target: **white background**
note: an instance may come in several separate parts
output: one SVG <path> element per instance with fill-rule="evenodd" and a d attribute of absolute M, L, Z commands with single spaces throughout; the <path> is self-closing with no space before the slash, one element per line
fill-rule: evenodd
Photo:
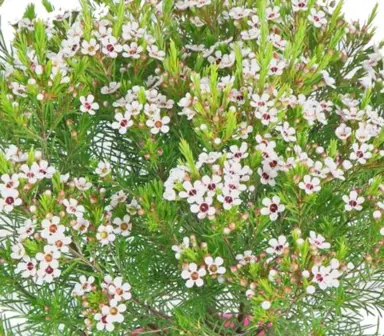
<path fill-rule="evenodd" d="M 42 16 L 46 15 L 40 0 L 6 0 L 0 9 L 0 13 L 2 21 L 2 29 L 7 40 L 11 39 L 13 29 L 9 26 L 8 21 L 21 18 L 25 7 L 28 3 L 32 3 L 36 4 L 37 13 Z M 365 21 L 368 17 L 373 7 L 380 0 L 345 0 L 344 11 L 348 19 Z M 379 41 L 384 40 L 384 1 L 382 1 L 381 9 L 379 7 L 379 14 L 376 20 L 377 31 L 375 41 Z M 63 9 L 79 7 L 78 0 L 50 0 L 56 9 L 63 8 Z M 377 317 L 367 317 L 364 323 L 371 324 L 376 324 L 377 320 Z M 384 335 L 384 320 L 381 329 L 381 335 Z"/>

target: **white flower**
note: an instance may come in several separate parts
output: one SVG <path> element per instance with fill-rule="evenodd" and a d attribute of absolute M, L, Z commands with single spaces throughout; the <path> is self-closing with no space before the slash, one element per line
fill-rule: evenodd
<path fill-rule="evenodd" d="M 96 175 L 97 173 L 100 177 L 104 177 L 107 175 L 111 172 L 111 166 L 109 162 L 104 160 L 99 162 L 97 168 L 95 169 Z"/>
<path fill-rule="evenodd" d="M 275 20 L 279 18 L 280 18 L 280 7 L 276 6 L 272 7 L 267 7 L 266 10 L 266 16 L 268 20 Z"/>
<path fill-rule="evenodd" d="M 314 266 L 312 269 L 313 278 L 312 281 L 318 284 L 321 289 L 324 290 L 330 287 L 335 287 L 336 289 L 339 285 L 339 281 L 338 279 L 341 275 L 341 274 L 337 269 L 339 265 L 337 260 L 332 258 L 330 266 L 327 267 L 323 266 Z"/>
<path fill-rule="evenodd" d="M 146 125 L 151 128 L 150 132 L 153 134 L 158 134 L 159 132 L 164 133 L 168 133 L 169 131 L 169 126 L 167 125 L 170 121 L 170 120 L 169 116 L 165 116 L 161 118 L 161 116 L 160 115 L 156 115 L 151 119 L 147 120 Z"/>
<path fill-rule="evenodd" d="M 19 236 L 19 240 L 20 242 L 27 238 L 32 236 L 35 230 L 35 222 L 29 219 L 27 219 L 24 223 L 24 225 L 19 228 L 17 228 L 17 232 Z"/>
<path fill-rule="evenodd" d="M 12 250 L 11 257 L 13 259 L 22 259 L 26 254 L 24 246 L 20 243 L 19 243 L 12 245 L 11 250 Z"/>
<path fill-rule="evenodd" d="M 352 129 L 345 124 L 343 123 L 341 123 L 337 128 L 335 132 L 336 136 L 341 140 L 345 140 L 349 138 L 352 132 Z"/>
<path fill-rule="evenodd" d="M 270 254 L 272 254 L 281 255 L 286 247 L 287 249 L 289 245 L 285 236 L 282 235 L 278 237 L 278 240 L 274 238 L 273 238 L 269 240 L 269 245 L 272 247 L 267 248 L 266 252 Z"/>
<path fill-rule="evenodd" d="M 375 147 L 371 144 L 366 144 L 364 143 L 359 146 L 359 144 L 355 143 L 352 146 L 353 151 L 350 155 L 349 159 L 356 161 L 361 164 L 365 164 L 369 158 L 370 159 L 372 157 L 372 153 L 371 152 L 374 148 Z"/>
<path fill-rule="evenodd" d="M 75 230 L 81 232 L 79 233 L 84 233 L 88 230 L 89 224 L 90 226 L 89 220 L 85 219 L 82 217 L 77 217 L 76 220 L 75 224 L 72 226 Z"/>
<path fill-rule="evenodd" d="M 198 199 L 196 203 L 191 205 L 191 209 L 190 207 L 192 213 L 197 213 L 197 217 L 200 219 L 204 219 L 208 216 L 209 218 L 213 217 L 216 212 L 216 209 L 212 206 L 213 200 L 209 197 L 205 197 L 207 198 L 202 198 Z"/>
<path fill-rule="evenodd" d="M 310 238 L 308 238 L 309 242 L 310 242 L 311 246 L 320 249 L 328 249 L 331 247 L 330 243 L 327 243 L 322 235 L 318 234 L 317 235 L 314 231 L 310 231 Z"/>
<path fill-rule="evenodd" d="M 68 245 L 72 243 L 72 238 L 69 236 L 65 236 L 65 234 L 64 233 L 60 231 L 50 235 L 45 239 L 47 239 L 47 243 L 50 245 L 56 246 L 59 251 L 65 253 L 69 251 Z"/>
<path fill-rule="evenodd" d="M 270 309 L 271 305 L 271 302 L 266 300 L 264 301 L 263 301 L 261 305 L 262 309 L 266 310 Z"/>
<path fill-rule="evenodd" d="M 263 198 L 262 203 L 265 207 L 261 209 L 261 214 L 264 215 L 268 215 L 272 221 L 273 221 L 277 220 L 279 213 L 283 212 L 285 210 L 285 206 L 282 204 L 280 204 L 280 199 L 278 196 L 274 196 L 273 195 L 272 200 L 269 198 Z"/>
<path fill-rule="evenodd" d="M 60 223 L 60 217 L 56 216 L 51 217 L 53 218 L 48 219 L 44 219 L 41 223 L 42 228 L 43 230 L 41 232 L 41 236 L 46 239 L 51 235 L 56 234 L 54 233 L 60 232 L 60 233 L 64 232 L 65 228 L 63 225 L 59 225 Z"/>
<path fill-rule="evenodd" d="M 82 296 L 83 295 L 86 293 L 90 292 L 92 289 L 95 278 L 92 276 L 91 275 L 88 279 L 83 275 L 82 274 L 79 278 L 80 283 L 76 283 L 76 284 L 73 290 L 72 295 Z"/>
<path fill-rule="evenodd" d="M 210 256 L 204 258 L 204 261 L 207 267 L 207 269 L 210 275 L 215 275 L 213 276 L 225 274 L 226 270 L 225 267 L 222 266 L 224 262 L 223 258 L 219 257 L 217 257 L 214 259 Z"/>
<path fill-rule="evenodd" d="M 116 58 L 123 48 L 122 47 L 117 41 L 117 39 L 113 36 L 109 36 L 102 39 L 102 52 L 106 55 L 112 58 Z"/>
<path fill-rule="evenodd" d="M 175 253 L 175 256 L 177 260 L 179 260 L 184 252 L 184 251 L 190 247 L 190 240 L 188 237 L 184 237 L 183 239 L 183 243 L 179 245 L 174 245 L 173 244 L 172 249 Z"/>
<path fill-rule="evenodd" d="M 116 193 L 112 195 L 111 199 L 111 203 L 110 204 L 113 208 L 117 206 L 120 203 L 124 203 L 126 201 L 127 197 L 123 190 L 121 190 Z"/>
<path fill-rule="evenodd" d="M 345 180 L 344 176 L 344 172 L 340 169 L 338 167 L 336 163 L 332 158 L 328 157 L 324 160 L 324 163 L 329 171 L 333 176 L 333 177 L 338 179 Z M 344 162 L 346 162 L 345 160 L 343 163 L 343 167 L 346 169 Z"/>
<path fill-rule="evenodd" d="M 23 258 L 18 264 L 15 270 L 16 275 L 17 274 L 21 273 L 22 278 L 34 277 L 37 273 L 37 261 L 34 259 L 32 259 L 28 256 L 24 256 Z"/>
<path fill-rule="evenodd" d="M 354 190 L 350 192 L 349 196 L 346 195 L 342 196 L 343 201 L 346 203 L 345 206 L 345 210 L 349 212 L 350 211 L 355 210 L 360 211 L 362 210 L 362 206 L 361 205 L 364 201 L 365 200 L 364 197 L 359 197 L 357 192 Z"/>
<path fill-rule="evenodd" d="M 206 271 L 204 267 L 200 267 L 199 270 L 196 263 L 191 263 L 182 271 L 181 276 L 184 280 L 188 280 L 186 282 L 186 287 L 189 288 L 193 287 L 195 285 L 198 287 L 202 287 L 204 283 L 203 279 L 201 278 L 206 275 Z"/>
<path fill-rule="evenodd" d="M 261 120 L 261 123 L 266 126 L 267 126 L 271 123 L 275 123 L 278 121 L 277 114 L 278 112 L 276 108 L 274 108 L 270 109 L 260 110 L 255 112 L 255 117 Z"/>
<path fill-rule="evenodd" d="M 294 12 L 295 11 L 306 11 L 308 8 L 308 0 L 292 0 L 292 4 Z"/>
<path fill-rule="evenodd" d="M 313 21 L 314 26 L 318 28 L 322 27 L 322 26 L 327 24 L 327 20 L 323 11 L 318 11 L 314 8 L 311 9 L 311 14 L 309 15 L 309 19 L 312 23 Z"/>
<path fill-rule="evenodd" d="M 250 9 L 243 7 L 234 7 L 230 9 L 229 16 L 235 20 L 240 20 L 250 15 L 252 11 Z"/>
<path fill-rule="evenodd" d="M 19 175 L 17 174 L 13 174 L 11 175 L 7 174 L 3 174 L 1 177 L 1 179 L 3 183 L 1 184 L 0 185 L 0 193 L 2 190 L 9 189 L 16 189 L 19 185 Z"/>
<path fill-rule="evenodd" d="M 124 115 L 121 113 L 117 113 L 115 116 L 116 121 L 112 123 L 112 128 L 114 129 L 118 129 L 119 133 L 122 134 L 126 134 L 128 128 L 132 126 L 133 124 L 133 120 L 131 120 L 131 118 L 132 114 L 130 112 L 126 111 Z"/>
<path fill-rule="evenodd" d="M 125 312 L 126 308 L 126 305 L 119 303 L 119 301 L 115 299 L 111 299 L 109 303 L 109 307 L 108 305 L 104 305 L 102 308 L 102 315 L 107 316 L 106 318 L 108 322 L 115 323 L 113 322 L 121 323 L 124 321 L 124 317 L 121 313 Z"/>
<path fill-rule="evenodd" d="M 44 262 L 39 263 L 39 268 L 37 272 L 37 276 L 36 283 L 38 284 L 42 284 L 45 282 L 49 283 L 53 282 L 54 279 L 60 276 L 61 272 L 58 268 L 58 263 L 52 263 L 48 264 Z"/>
<path fill-rule="evenodd" d="M 230 209 L 234 206 L 239 206 L 242 202 L 240 198 L 239 199 L 240 194 L 239 190 L 232 189 L 228 186 L 234 186 L 232 187 L 236 188 L 236 183 L 229 183 L 227 187 L 227 184 L 222 190 L 222 194 L 217 196 L 217 200 L 222 203 L 225 210 L 229 210 Z"/>
<path fill-rule="evenodd" d="M 260 180 L 261 184 L 265 185 L 268 184 L 273 187 L 276 183 L 275 180 L 275 176 L 276 178 L 278 174 L 276 170 L 272 169 L 268 166 L 264 166 L 263 168 L 258 168 L 258 173 L 260 176 Z"/>
<path fill-rule="evenodd" d="M 60 258 L 61 254 L 59 250 L 58 250 L 56 246 L 49 245 L 45 245 L 44 248 L 44 252 L 39 252 L 36 254 L 36 258 L 39 262 L 40 260 L 40 265 L 49 265 L 53 267 L 53 268 L 57 268 L 58 267 L 58 263 L 57 259 Z"/>
<path fill-rule="evenodd" d="M 25 153 L 21 151 L 18 147 L 14 145 L 10 145 L 5 151 L 5 155 L 6 159 L 17 163 L 27 161 L 28 157 L 28 153 Z"/>
<path fill-rule="evenodd" d="M 154 45 L 149 45 L 151 46 L 147 46 L 147 50 L 149 54 L 150 57 L 153 58 L 157 59 L 164 62 L 165 52 L 161 50 L 160 51 L 158 47 Z"/>
<path fill-rule="evenodd" d="M 44 160 L 42 160 L 38 163 L 33 163 L 32 168 L 36 173 L 36 177 L 41 180 L 41 179 L 48 178 L 52 178 L 54 174 L 56 171 L 54 167 L 50 167 L 48 162 Z"/>
<path fill-rule="evenodd" d="M 143 107 L 144 106 L 137 101 L 134 101 L 125 105 L 126 111 L 130 113 L 134 116 L 139 115 Z M 148 105 L 149 104 L 146 104 L 146 109 Z M 155 106 L 154 103 L 153 106 Z M 157 106 L 156 107 L 157 109 Z"/>
<path fill-rule="evenodd" d="M 238 161 L 240 160 L 248 157 L 247 148 L 248 150 L 248 144 L 245 142 L 243 142 L 240 147 L 240 148 L 236 145 L 234 145 L 230 146 L 230 153 L 227 154 L 227 158 L 230 159 Z"/>
<path fill-rule="evenodd" d="M 74 182 L 77 189 L 83 191 L 90 189 L 92 187 L 92 183 L 87 181 L 84 177 L 79 177 L 81 178 L 74 178 Z"/>
<path fill-rule="evenodd" d="M 84 206 L 80 205 L 78 205 L 78 201 L 75 199 L 71 198 L 68 200 L 69 199 L 64 199 L 63 202 L 64 205 L 68 214 L 72 214 L 76 216 L 77 217 L 83 217 L 85 210 Z"/>
<path fill-rule="evenodd" d="M 273 59 L 272 60 L 269 65 L 269 75 L 280 75 L 282 74 L 284 69 L 286 66 L 285 62 L 283 60 Z"/>
<path fill-rule="evenodd" d="M 305 175 L 303 180 L 304 181 L 299 183 L 299 188 L 304 190 L 306 193 L 307 194 L 312 194 L 312 193 L 320 191 L 321 187 L 319 178 L 316 177 L 312 178 L 308 175 Z"/>
<path fill-rule="evenodd" d="M 114 233 L 113 232 L 113 227 L 110 225 L 100 225 L 98 228 L 98 233 L 97 231 L 96 237 L 100 242 L 103 246 L 104 245 L 108 244 L 114 241 L 116 237 Z"/>
<path fill-rule="evenodd" d="M 123 219 L 119 218 L 116 218 L 113 220 L 113 224 L 117 226 L 114 230 L 115 234 L 119 234 L 125 237 L 130 235 L 132 227 L 132 225 L 130 222 L 130 217 L 129 215 L 125 215 Z"/>
<path fill-rule="evenodd" d="M 204 195 L 207 189 L 207 187 L 200 181 L 195 181 L 193 184 L 189 181 L 185 181 L 182 185 L 184 189 L 184 190 L 180 191 L 179 193 L 179 197 L 184 198 L 186 198 L 188 203 L 192 204 L 199 201 Z"/>
<path fill-rule="evenodd" d="M 253 263 L 256 262 L 256 257 L 254 256 L 252 251 L 248 250 L 246 251 L 243 252 L 245 253 L 236 255 L 236 260 L 240 263 L 238 264 L 245 265 L 249 263 Z"/>
<path fill-rule="evenodd" d="M 296 132 L 294 128 L 290 126 L 291 125 L 287 122 L 284 122 L 283 124 L 276 127 L 276 130 L 280 131 L 282 138 L 287 142 L 296 142 L 296 135 L 295 137 Z"/>
<path fill-rule="evenodd" d="M 98 321 L 96 325 L 96 329 L 100 331 L 104 330 L 104 329 L 109 332 L 113 331 L 115 327 L 114 326 L 112 322 L 107 320 L 107 316 L 106 314 L 104 315 L 100 313 L 96 313 L 94 316 L 94 318 L 97 322 Z"/>
<path fill-rule="evenodd" d="M 140 38 L 144 36 L 145 32 L 146 31 L 142 28 L 140 28 L 138 23 L 136 22 L 128 22 L 125 26 L 124 24 L 122 28 L 123 32 L 122 37 L 126 40 L 130 40 L 134 38 Z"/>
<path fill-rule="evenodd" d="M 82 105 L 81 104 L 80 110 L 85 113 L 89 113 L 90 115 L 94 115 L 97 113 L 94 111 L 99 109 L 99 104 L 95 102 L 94 101 L 94 96 L 92 95 L 88 95 L 87 97 L 83 96 L 80 97 L 80 101 Z"/>
<path fill-rule="evenodd" d="M 127 58 L 139 59 L 141 54 L 143 50 L 144 49 L 135 42 L 133 42 L 129 45 L 123 45 L 123 50 L 125 51 L 122 55 Z"/>
<path fill-rule="evenodd" d="M 323 79 L 327 86 L 331 87 L 335 89 L 336 87 L 335 85 L 336 81 L 335 79 L 331 77 L 329 73 L 327 71 L 323 70 L 324 71 L 321 71 L 322 76 L 323 74 Z"/>
<path fill-rule="evenodd" d="M 19 206 L 22 204 L 22 200 L 19 198 L 19 194 L 18 190 L 14 189 L 5 189 L 1 191 L 1 192 L 2 199 L 0 199 L 0 213 L 2 209 L 3 210 L 7 213 L 11 213 L 15 206 Z"/>
<path fill-rule="evenodd" d="M 91 38 L 89 42 L 84 40 L 82 43 L 82 47 L 81 52 L 85 55 L 87 55 L 94 56 L 98 50 L 99 50 L 100 46 L 94 38 Z"/>
<path fill-rule="evenodd" d="M 117 277 L 109 284 L 108 289 L 109 295 L 113 295 L 113 299 L 117 301 L 125 300 L 129 300 L 132 296 L 130 292 L 131 288 L 131 286 L 128 282 L 123 283 L 123 281 L 122 277 Z"/>
<path fill-rule="evenodd" d="M 107 86 L 105 86 L 101 88 L 101 93 L 105 95 L 114 93 L 115 92 L 121 87 L 121 83 L 116 82 L 112 82 Z"/>
<path fill-rule="evenodd" d="M 218 175 L 214 175 L 211 177 L 210 177 L 206 175 L 202 177 L 201 181 L 205 187 L 205 193 L 206 191 L 208 197 L 214 197 L 216 194 L 217 190 L 221 189 L 223 185 L 221 181 L 221 177 Z"/>

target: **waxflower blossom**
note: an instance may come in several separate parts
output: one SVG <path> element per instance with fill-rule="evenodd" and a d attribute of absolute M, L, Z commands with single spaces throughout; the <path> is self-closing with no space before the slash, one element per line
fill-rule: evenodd
<path fill-rule="evenodd" d="M 245 265 L 249 263 L 253 263 L 256 262 L 256 257 L 254 256 L 252 251 L 248 250 L 246 251 L 243 252 L 245 253 L 236 255 L 236 259 L 240 264 Z"/>
<path fill-rule="evenodd" d="M 81 112 L 87 113 L 91 115 L 95 115 L 97 110 L 99 109 L 99 104 L 95 102 L 94 101 L 94 97 L 93 95 L 89 95 L 86 97 L 84 96 L 80 97 L 81 106 L 80 108 Z"/>
<path fill-rule="evenodd" d="M 308 0 L 292 0 L 292 4 L 294 12 L 295 11 L 306 11 L 308 8 Z"/>
<path fill-rule="evenodd" d="M 108 287 L 108 291 L 110 295 L 112 295 L 114 300 L 118 301 L 127 300 L 131 299 L 132 296 L 130 292 L 131 288 L 130 284 L 126 282 L 123 282 L 123 281 L 122 277 L 116 277 L 110 283 Z"/>
<path fill-rule="evenodd" d="M 95 173 L 99 175 L 100 177 L 104 177 L 111 173 L 111 166 L 109 162 L 107 161 L 100 161 L 98 164 L 97 168 L 95 169 Z"/>
<path fill-rule="evenodd" d="M 19 198 L 19 194 L 18 190 L 14 189 L 3 189 L 0 194 L 2 198 L 0 198 L 0 211 L 4 211 L 7 213 L 9 213 L 13 211 L 14 207 L 18 207 L 22 204 L 22 200 Z"/>
<path fill-rule="evenodd" d="M 348 194 L 350 195 L 343 195 L 342 198 L 345 203 L 345 210 L 349 212 L 350 211 L 354 210 L 359 211 L 361 211 L 363 207 L 362 206 L 365 200 L 364 197 L 358 195 L 357 191 L 353 190 Z"/>
<path fill-rule="evenodd" d="M 226 271 L 225 267 L 223 266 L 224 260 L 220 257 L 212 258 L 214 257 L 209 256 L 207 257 L 204 258 L 205 265 L 206 263 L 208 273 L 212 276 L 221 275 L 225 273 Z"/>
<path fill-rule="evenodd" d="M 183 240 L 183 242 L 179 245 L 174 245 L 173 244 L 172 249 L 175 253 L 175 258 L 179 260 L 182 256 L 185 250 L 189 248 L 190 246 L 190 240 L 188 237 L 184 237 Z"/>
<path fill-rule="evenodd" d="M 313 23 L 316 28 L 319 28 L 323 26 L 324 25 L 326 25 L 327 21 L 325 17 L 325 13 L 322 11 L 317 11 L 316 9 L 312 8 L 311 11 L 311 15 L 310 13 L 309 20 Z"/>
<path fill-rule="evenodd" d="M 360 146 L 356 143 L 352 145 L 352 148 L 353 152 L 351 153 L 349 158 L 354 161 L 356 161 L 361 164 L 365 164 L 369 158 L 370 159 L 372 157 L 372 153 L 371 152 L 374 148 L 372 144 L 361 144 Z"/>
<path fill-rule="evenodd" d="M 193 286 L 202 287 L 204 283 L 203 277 L 206 275 L 206 269 L 202 267 L 198 268 L 197 264 L 196 263 L 192 263 L 188 265 L 187 265 L 185 269 L 182 271 L 181 276 L 184 280 L 188 280 L 186 282 L 186 287 L 188 288 L 192 288 Z"/>
<path fill-rule="evenodd" d="M 84 40 L 81 45 L 82 47 L 81 52 L 85 55 L 94 56 L 96 53 L 100 48 L 100 46 L 94 38 L 91 38 L 89 42 Z"/>
<path fill-rule="evenodd" d="M 334 259 L 332 259 L 329 266 L 314 266 L 312 269 L 313 278 L 312 281 L 318 284 L 319 287 L 323 290 L 334 287 L 336 288 L 339 287 L 339 281 L 338 279 L 341 275 L 340 271 L 338 271 L 339 264 L 338 260 Z"/>
<path fill-rule="evenodd" d="M 352 128 L 347 126 L 346 124 L 342 123 L 338 126 L 338 127 L 335 132 L 338 138 L 342 140 L 345 140 L 349 138 L 352 132 Z"/>
<path fill-rule="evenodd" d="M 310 231 L 310 236 L 308 239 L 312 247 L 313 247 L 321 249 L 328 249 L 331 247 L 330 243 L 326 242 L 324 237 L 322 235 L 318 234 L 317 235 L 314 231 Z"/>
<path fill-rule="evenodd" d="M 167 125 L 170 121 L 170 118 L 167 116 L 162 117 L 158 116 L 154 116 L 153 119 L 151 119 L 147 120 L 146 125 L 151 128 L 150 132 L 153 134 L 164 133 L 168 133 L 169 131 L 169 126 Z"/>
<path fill-rule="evenodd" d="M 98 228 L 97 232 L 96 237 L 100 242 L 102 245 L 106 245 L 109 244 L 114 241 L 116 237 L 114 233 L 113 232 L 113 227 L 110 225 L 100 225 Z"/>
<path fill-rule="evenodd" d="M 37 263 L 36 259 L 32 259 L 28 256 L 25 256 L 22 260 L 22 261 L 17 264 L 17 267 L 15 271 L 18 275 L 19 272 L 23 278 L 35 277 L 37 273 Z"/>
<path fill-rule="evenodd" d="M 320 191 L 321 187 L 320 185 L 320 181 L 317 177 L 311 178 L 311 176 L 307 175 L 305 175 L 303 181 L 299 183 L 299 188 L 305 191 L 305 193 L 309 195 L 316 192 Z"/>
<path fill-rule="evenodd" d="M 130 235 L 132 227 L 132 223 L 130 221 L 130 216 L 128 215 L 126 215 L 122 218 L 124 219 L 119 218 L 115 218 L 112 223 L 116 226 L 114 230 L 114 233 L 119 234 L 125 237 Z"/>
<path fill-rule="evenodd" d="M 289 245 L 287 241 L 286 237 L 281 235 L 281 236 L 278 237 L 278 239 L 272 238 L 269 242 L 270 247 L 266 250 L 267 253 L 272 254 L 281 255 L 286 247 L 287 249 Z"/>
<path fill-rule="evenodd" d="M 263 198 L 262 203 L 265 207 L 261 209 L 261 214 L 269 216 L 270 220 L 274 221 L 278 219 L 279 214 L 285 210 L 285 206 L 282 204 L 280 204 L 280 198 L 277 196 L 273 196 L 272 199 L 268 198 Z"/>
<path fill-rule="evenodd" d="M 83 275 L 79 277 L 80 282 L 78 284 L 77 282 L 74 288 L 72 294 L 73 295 L 81 296 L 88 292 L 90 292 L 92 289 L 93 284 L 95 280 L 96 279 L 92 276 L 88 277 L 88 278 Z"/>
<path fill-rule="evenodd" d="M 203 219 L 207 217 L 211 217 L 215 215 L 216 211 L 212 204 L 213 201 L 212 198 L 206 197 L 207 198 L 202 198 L 198 199 L 196 203 L 191 205 L 191 212 L 193 213 L 197 213 L 197 217 L 200 219 Z"/>
<path fill-rule="evenodd" d="M 128 111 L 124 113 L 126 114 L 118 113 L 115 116 L 116 121 L 112 123 L 112 127 L 113 129 L 117 129 L 120 134 L 126 134 L 128 129 L 129 128 L 134 124 L 132 118 L 131 120 L 132 114 Z"/>
<path fill-rule="evenodd" d="M 77 217 L 82 217 L 84 212 L 85 212 L 85 209 L 83 205 L 78 204 L 78 201 L 72 198 L 70 199 L 65 199 L 63 200 L 63 204 L 66 208 L 67 213 L 70 214 L 74 215 Z"/>

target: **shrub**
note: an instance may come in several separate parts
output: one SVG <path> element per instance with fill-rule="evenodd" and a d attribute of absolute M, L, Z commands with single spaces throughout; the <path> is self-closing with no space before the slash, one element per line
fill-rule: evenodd
<path fill-rule="evenodd" d="M 383 54 L 381 44 L 373 46 L 375 8 L 365 25 L 347 23 L 342 13 L 343 2 L 315 0 L 94 0 L 80 0 L 80 10 L 56 12 L 48 0 L 42 1 L 51 17 L 44 21 L 37 18 L 32 4 L 16 24 L 11 50 L 1 41 L 0 154 L 1 193 L 0 306 L 23 320 L 12 322 L 12 315 L 3 316 L 2 330 L 5 335 L 146 335 L 362 335 L 368 333 L 360 325 L 362 312 L 372 313 L 383 308 L 383 211 L 384 207 Z"/>

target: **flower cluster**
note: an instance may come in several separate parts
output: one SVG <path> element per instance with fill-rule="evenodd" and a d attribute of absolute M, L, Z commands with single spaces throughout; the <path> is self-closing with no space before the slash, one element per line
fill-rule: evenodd
<path fill-rule="evenodd" d="M 102 245 L 108 244 L 114 241 L 117 235 L 128 237 L 132 228 L 129 212 L 135 201 L 130 204 L 124 204 L 127 198 L 122 191 L 112 195 L 109 202 L 105 202 L 104 189 L 96 190 L 92 184 L 83 177 L 71 180 L 68 174 L 62 176 L 41 157 L 41 152 L 24 153 L 15 146 L 9 146 L 1 158 L 2 162 L 6 162 L 10 165 L 9 173 L 1 175 L 2 183 L 0 187 L 4 205 L 1 210 L 8 214 L 14 212 L 26 218 L 23 223 L 17 230 L 17 238 L 11 247 L 11 258 L 17 261 L 17 266 L 15 272 L 20 274 L 24 278 L 32 278 L 36 284 L 50 283 L 61 275 L 60 260 L 69 256 L 76 256 L 80 253 L 78 244 L 73 247 L 74 237 L 81 238 L 80 242 L 84 243 L 90 239 L 96 239 Z M 96 173 L 105 176 L 109 171 L 107 162 L 101 162 L 96 169 Z M 105 204 L 105 209 L 99 208 L 104 213 L 99 217 L 94 216 L 89 210 L 91 204 L 95 207 Z M 122 219 L 114 215 L 114 211 L 121 211 L 125 208 L 126 214 Z M 41 193 L 39 200 L 30 197 L 35 193 Z"/>
<path fill-rule="evenodd" d="M 229 210 L 241 204 L 240 194 L 246 191 L 253 186 L 246 186 L 252 171 L 247 165 L 242 165 L 241 161 L 247 157 L 247 144 L 244 143 L 239 147 L 235 145 L 231 146 L 228 153 L 211 152 L 200 154 L 198 160 L 194 165 L 199 170 L 198 174 L 200 178 L 191 181 L 189 173 L 190 169 L 184 166 L 179 166 L 171 171 L 170 176 L 164 184 L 165 188 L 164 197 L 168 200 L 185 199 L 190 205 L 190 211 L 196 214 L 199 219 L 209 218 L 214 220 L 215 214 L 223 210 Z M 201 176 L 200 171 L 210 171 L 205 175 Z"/>
<path fill-rule="evenodd" d="M 0 81 L 0 277 L 4 284 L 4 298 L 0 298 L 0 307 L 27 306 L 26 325 L 31 333 L 122 334 L 188 334 L 323 335 L 360 330 L 355 321 L 343 312 L 381 307 L 384 248 L 384 120 L 383 116 L 384 54 L 381 44 L 372 45 L 374 15 L 363 25 L 345 21 L 341 2 L 328 0 L 293 0 L 223 1 L 219 0 L 81 1 L 81 10 L 55 11 L 49 0 L 43 0 L 49 19 L 37 19 L 33 5 L 28 7 L 21 20 L 12 23 L 16 31 L 12 53 L 0 42 L 2 62 Z"/>
<path fill-rule="evenodd" d="M 114 323 L 121 323 L 125 320 L 123 314 L 126 310 L 126 306 L 123 302 L 131 299 L 131 287 L 129 283 L 123 281 L 122 277 L 117 277 L 113 278 L 109 275 L 105 276 L 99 287 L 95 282 L 95 278 L 91 276 L 87 278 L 84 275 L 79 278 L 80 282 L 76 283 L 72 293 L 72 295 L 81 299 L 83 305 L 89 309 L 84 310 L 83 314 L 86 318 L 85 322 L 88 328 L 91 328 L 94 320 L 96 325 L 96 329 L 99 330 L 113 331 L 115 327 Z M 101 311 L 95 314 L 93 312 L 93 308 L 89 301 L 91 300 L 92 295 L 96 295 L 100 290 L 103 293 L 107 294 L 107 303 L 100 303 Z"/>

